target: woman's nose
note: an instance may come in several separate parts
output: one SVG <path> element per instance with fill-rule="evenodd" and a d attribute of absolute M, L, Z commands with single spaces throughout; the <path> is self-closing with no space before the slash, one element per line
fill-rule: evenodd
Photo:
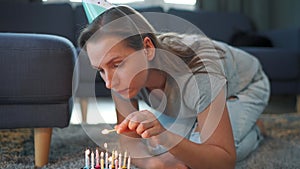
<path fill-rule="evenodd" d="M 112 89 L 115 84 L 117 79 L 116 80 L 116 75 L 112 72 L 107 72 L 105 75 L 105 79 L 104 79 L 106 87 L 106 88 L 111 89 Z"/>
<path fill-rule="evenodd" d="M 111 82 L 109 80 L 105 80 L 105 85 L 107 89 L 111 89 Z"/>
<path fill-rule="evenodd" d="M 112 86 L 111 81 L 111 77 L 109 77 L 108 73 L 106 73 L 104 81 L 105 81 L 106 88 L 111 89 Z"/>

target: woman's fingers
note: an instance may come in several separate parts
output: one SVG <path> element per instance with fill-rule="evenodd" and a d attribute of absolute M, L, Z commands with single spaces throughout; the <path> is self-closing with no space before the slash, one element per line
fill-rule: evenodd
<path fill-rule="evenodd" d="M 118 132 L 119 134 L 125 132 L 131 131 L 134 130 L 134 124 L 131 123 L 133 123 L 132 119 L 135 117 L 137 112 L 134 112 L 130 114 L 118 125 L 116 125 L 117 134 Z M 128 126 L 130 125 L 131 127 Z"/>
<path fill-rule="evenodd" d="M 115 126 L 115 128 L 118 134 L 128 131 L 130 131 L 128 127 L 129 120 L 128 119 L 124 119 L 126 120 L 123 120 L 120 124 Z"/>
<path fill-rule="evenodd" d="M 140 135 L 148 129 L 154 126 L 152 125 L 154 124 L 150 123 L 142 122 L 144 123 L 140 123 L 137 127 L 136 130 L 137 134 L 139 134 Z"/>
<path fill-rule="evenodd" d="M 129 130 L 132 131 L 136 131 L 137 134 L 144 138 L 148 138 L 157 135 L 164 130 L 164 129 L 156 118 L 151 112 L 144 110 L 145 111 L 140 111 L 134 112 L 127 116 L 125 120 L 121 122 L 117 127 L 116 125 L 117 132 L 120 133 L 125 132 Z"/>
<path fill-rule="evenodd" d="M 154 127 L 153 127 L 151 128 L 150 128 L 146 130 L 145 130 L 140 134 L 142 138 L 151 138 L 149 137 L 155 136 L 161 133 L 161 132 L 158 128 Z"/>

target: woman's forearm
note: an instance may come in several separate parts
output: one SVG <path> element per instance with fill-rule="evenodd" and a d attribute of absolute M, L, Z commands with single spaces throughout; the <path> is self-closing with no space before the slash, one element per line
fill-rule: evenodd
<path fill-rule="evenodd" d="M 197 144 L 190 141 L 186 139 L 172 133 L 170 133 L 173 141 L 177 140 L 182 139 L 181 141 L 174 146 L 170 148 L 169 152 L 184 163 L 189 167 L 193 169 L 196 169 L 200 168 L 202 169 L 211 168 L 218 169 L 216 168 L 225 169 L 230 169 L 234 168 L 235 164 L 235 153 L 228 152 L 224 149 L 223 148 L 216 145 L 203 143 L 205 144 Z"/>

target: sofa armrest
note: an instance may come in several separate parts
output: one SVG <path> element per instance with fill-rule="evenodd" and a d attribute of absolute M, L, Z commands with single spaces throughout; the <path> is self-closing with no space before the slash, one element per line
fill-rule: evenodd
<path fill-rule="evenodd" d="M 22 104 L 31 103 L 49 103 L 68 100 L 72 94 L 72 76 L 76 53 L 73 44 L 67 39 L 56 35 L 21 33 L 0 33 L 0 39 L 1 49 L 0 53 L 1 59 L 0 65 L 1 89 L 1 94 L 0 99 L 1 103 L 18 103 Z"/>

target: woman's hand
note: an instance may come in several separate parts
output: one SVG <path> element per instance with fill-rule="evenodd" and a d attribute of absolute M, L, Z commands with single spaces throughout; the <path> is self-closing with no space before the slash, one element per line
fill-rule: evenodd
<path fill-rule="evenodd" d="M 134 131 L 143 138 L 150 138 L 148 143 L 152 146 L 156 146 L 157 144 L 161 144 L 162 139 L 165 143 L 166 139 L 163 136 L 166 134 L 161 134 L 166 131 L 166 130 L 152 113 L 146 110 L 141 111 L 137 111 L 132 113 L 125 118 L 120 124 L 115 127 L 118 133 L 122 133 L 127 132 Z M 139 158 L 133 159 L 133 163 L 140 168 L 151 169 L 189 169 L 184 163 L 177 159 L 170 153 L 167 152 L 158 156 L 143 158 Z"/>
<path fill-rule="evenodd" d="M 141 110 L 143 111 L 137 111 L 130 114 L 118 125 L 115 127 L 117 131 L 117 133 L 121 133 L 130 131 L 134 131 L 143 138 L 148 138 L 159 135 L 161 133 L 165 131 L 165 129 L 157 119 L 152 113 L 146 110 Z"/>

